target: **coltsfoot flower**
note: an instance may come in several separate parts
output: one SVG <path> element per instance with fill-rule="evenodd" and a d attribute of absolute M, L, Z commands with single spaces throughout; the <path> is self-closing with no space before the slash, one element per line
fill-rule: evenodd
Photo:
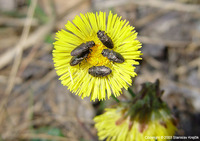
<path fill-rule="evenodd" d="M 143 118 L 138 116 L 134 118 L 133 119 L 129 116 L 125 118 L 124 112 L 127 112 L 121 107 L 117 107 L 119 108 L 110 108 L 106 109 L 104 114 L 95 117 L 94 120 L 96 124 L 95 123 L 95 128 L 96 128 L 98 132 L 99 140 L 103 140 L 106 139 L 106 141 L 155 141 L 156 137 L 158 141 L 166 141 L 167 139 L 160 138 L 163 136 L 164 137 L 168 136 L 169 138 L 173 136 L 176 130 L 175 122 L 173 118 L 169 113 L 162 109 L 156 112 L 152 112 L 148 117 L 147 119 L 144 114 Z"/>
<path fill-rule="evenodd" d="M 109 13 L 108 18 L 105 12 L 100 12 L 95 14 L 93 13 L 80 14 L 80 16 L 76 16 L 72 21 L 73 22 L 68 21 L 66 25 L 66 30 L 62 30 L 57 32 L 56 36 L 56 40 L 54 44 L 53 57 L 54 64 L 57 73 L 60 78 L 61 82 L 64 86 L 68 86 L 68 88 L 71 92 L 75 93 L 83 98 L 91 96 L 91 100 L 99 99 L 100 100 L 109 99 L 112 92 L 115 96 L 119 96 L 121 93 L 123 88 L 127 89 L 132 83 L 131 77 L 135 77 L 137 75 L 134 71 L 135 67 L 132 65 L 138 65 L 137 60 L 142 59 L 140 58 L 141 52 L 137 49 L 141 48 L 141 44 L 137 39 L 137 34 L 132 26 L 125 20 L 121 20 L 121 18 L 111 12 Z"/>
<path fill-rule="evenodd" d="M 156 83 L 144 83 L 141 92 L 134 97 L 131 102 L 122 103 L 114 108 L 110 108 L 106 109 L 105 113 L 94 118 L 96 128 L 98 132 L 99 139 L 102 140 L 107 139 L 107 141 L 155 141 L 157 138 L 157 141 L 163 141 L 170 140 L 174 134 L 176 130 L 176 121 L 170 112 L 170 111 L 166 104 L 161 99 L 163 91 L 160 91 L 159 86 L 159 81 L 156 81 Z"/>

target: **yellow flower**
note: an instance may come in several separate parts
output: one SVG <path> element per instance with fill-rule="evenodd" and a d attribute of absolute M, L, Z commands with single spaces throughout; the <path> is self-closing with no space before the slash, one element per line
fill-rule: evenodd
<path fill-rule="evenodd" d="M 152 112 L 151 115 L 145 120 L 138 116 L 132 119 L 130 117 L 124 118 L 124 114 L 125 110 L 120 107 L 116 108 L 110 108 L 105 110 L 107 111 L 103 114 L 95 117 L 94 120 L 96 122 L 95 127 L 97 128 L 99 139 L 102 140 L 106 139 L 106 141 L 155 141 L 156 137 L 158 141 L 165 141 L 171 138 L 174 134 L 176 130 L 176 126 L 175 125 L 174 120 L 170 115 L 170 114 L 163 109 L 158 110 L 160 111 Z M 169 136 L 169 138 L 167 139 L 163 139 L 162 136 L 164 137 Z M 142 117 L 145 118 L 145 116 Z"/>
<path fill-rule="evenodd" d="M 93 13 L 80 14 L 80 16 L 76 16 L 72 21 L 73 22 L 68 21 L 66 25 L 66 30 L 62 30 L 57 32 L 56 37 L 56 42 L 54 43 L 53 58 L 55 68 L 61 82 L 64 86 L 68 86 L 68 88 L 71 92 L 75 93 L 83 98 L 91 96 L 91 100 L 97 99 L 102 100 L 106 99 L 106 94 L 109 100 L 112 92 L 116 96 L 120 95 L 122 91 L 121 89 L 123 88 L 127 89 L 132 83 L 131 77 L 135 77 L 137 75 L 134 71 L 135 67 L 132 65 L 136 65 L 140 64 L 136 60 L 140 59 L 141 52 L 137 50 L 141 47 L 141 43 L 137 40 L 137 34 L 132 26 L 125 20 L 121 20 L 121 17 L 118 17 L 117 14 L 109 13 L 107 18 L 105 12 L 100 12 L 95 14 Z M 116 62 L 106 56 L 101 55 L 104 49 L 109 49 L 109 50 L 119 54 L 124 58 L 124 62 Z M 98 32 L 103 34 L 109 38 L 108 43 L 113 43 L 113 48 L 108 46 L 104 44 L 101 38 L 97 36 Z M 72 56 L 71 52 L 76 48 L 83 47 L 83 46 L 89 48 L 84 52 L 80 52 L 83 54 L 80 54 L 75 51 L 78 54 Z M 98 73 L 100 66 L 102 66 L 100 76 L 95 76 L 88 72 L 89 70 Z M 90 47 L 88 47 L 91 42 L 96 43 Z M 96 70 L 93 68 L 98 68 Z M 111 57 L 113 57 L 112 53 Z M 115 53 L 114 57 L 116 57 Z M 102 73 L 105 75 L 104 77 Z"/>
<path fill-rule="evenodd" d="M 176 130 L 176 124 L 175 120 L 171 114 L 169 109 L 165 103 L 161 99 L 163 92 L 159 87 L 159 82 L 158 80 L 154 83 L 149 82 L 142 84 L 142 88 L 140 92 L 132 99 L 128 102 L 124 102 L 115 108 L 106 109 L 105 113 L 94 118 L 95 124 L 96 129 L 97 127 L 99 139 L 103 140 L 107 138 L 107 141 L 155 141 L 156 138 L 159 141 L 165 141 L 172 138 Z"/>

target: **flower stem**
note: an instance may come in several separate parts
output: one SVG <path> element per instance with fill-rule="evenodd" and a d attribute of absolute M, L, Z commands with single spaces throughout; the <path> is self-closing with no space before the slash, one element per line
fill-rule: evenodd
<path fill-rule="evenodd" d="M 129 88 L 128 89 L 129 94 L 133 97 L 137 96 L 136 95 L 132 90 L 133 89 Z"/>
<path fill-rule="evenodd" d="M 111 96 L 117 103 L 121 103 L 119 102 L 121 101 L 112 94 Z"/>

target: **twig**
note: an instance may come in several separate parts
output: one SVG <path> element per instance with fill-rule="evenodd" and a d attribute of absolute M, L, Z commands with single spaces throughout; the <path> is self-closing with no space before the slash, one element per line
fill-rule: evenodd
<path fill-rule="evenodd" d="M 192 102 L 193 107 L 194 105 L 195 111 L 200 112 L 200 102 L 199 104 L 200 98 L 199 94 L 200 92 L 200 88 L 195 87 L 191 85 L 188 85 L 172 81 L 166 78 L 163 78 L 164 85 L 166 88 L 170 88 L 173 92 L 173 90 L 179 93 L 182 93 L 185 97 L 190 98 L 191 98 Z"/>
<path fill-rule="evenodd" d="M 49 22 L 46 24 L 40 27 L 27 38 L 26 43 L 21 45 L 23 49 L 26 49 L 32 47 L 30 46 L 36 43 L 36 41 L 39 42 L 44 39 L 45 35 L 47 35 L 51 30 L 52 32 L 53 26 L 54 28 L 55 19 L 53 18 L 51 18 Z M 15 47 L 19 46 L 19 42 L 14 48 L 8 50 L 7 52 L 0 56 L 0 61 L 1 59 L 0 65 L 0 69 L 1 69 L 11 62 L 14 57 L 17 50 L 17 48 Z"/>
<path fill-rule="evenodd" d="M 6 25 L 10 26 L 19 27 L 24 26 L 24 24 L 28 17 L 26 19 L 22 19 L 10 17 L 7 17 L 3 16 L 5 17 L 0 17 L 0 25 Z M 32 18 L 32 22 L 29 24 L 32 26 L 37 26 L 39 24 L 37 19 Z"/>
<path fill-rule="evenodd" d="M 142 6 L 148 6 L 158 8 L 169 10 L 172 10 L 184 12 L 191 12 L 195 13 L 200 14 L 200 6 L 198 5 L 190 5 L 177 2 L 173 1 L 155 0 L 115 0 L 117 1 L 109 0 L 105 0 L 102 2 L 103 1 L 96 2 L 94 6 L 96 10 L 97 9 L 106 9 L 114 7 L 123 5 L 132 4 Z"/>
<path fill-rule="evenodd" d="M 39 81 L 38 82 L 37 84 L 32 87 L 34 88 L 32 89 L 37 90 L 42 87 L 49 83 L 49 82 L 57 76 L 54 69 L 49 72 Z"/>
<path fill-rule="evenodd" d="M 190 62 L 188 62 L 188 65 L 183 65 L 177 68 L 175 72 L 177 74 L 182 75 L 187 72 L 189 66 L 189 68 L 195 67 L 199 67 L 198 68 L 199 71 L 200 65 L 200 57 L 198 57 L 198 58 L 193 60 Z M 200 78 L 200 74 L 198 71 L 198 77 Z"/>
<path fill-rule="evenodd" d="M 13 66 L 11 71 L 10 76 L 8 83 L 8 85 L 5 91 L 6 94 L 10 94 L 13 88 L 15 82 L 14 80 L 16 76 L 21 60 L 23 51 L 23 46 L 21 45 L 25 44 L 28 36 L 32 20 L 32 19 L 36 5 L 37 5 L 37 0 L 33 0 L 35 1 L 31 1 L 31 4 L 29 10 L 28 8 L 27 19 L 25 23 L 24 28 L 22 32 L 22 35 L 19 42 L 18 46 L 16 48 L 16 58 L 15 58 Z"/>
<path fill-rule="evenodd" d="M 184 41 L 168 40 L 159 38 L 155 38 L 144 36 L 138 36 L 138 40 L 139 40 L 143 43 L 150 44 L 161 45 L 165 45 L 169 47 L 185 47 L 189 45 L 190 43 L 191 45 L 191 41 Z M 199 40 L 198 42 L 193 42 L 197 45 L 200 45 L 200 44 Z"/>
<path fill-rule="evenodd" d="M 0 75 L 0 84 L 7 84 L 8 82 L 8 77 L 3 75 Z M 15 82 L 17 84 L 21 84 L 23 82 L 21 78 L 20 77 L 16 77 Z"/>
<path fill-rule="evenodd" d="M 173 1 L 169 1 L 153 0 L 149 0 L 151 1 L 145 0 L 131 0 L 131 3 L 134 4 L 140 5 L 143 6 L 152 6 L 150 7 L 160 8 L 168 10 L 174 10 L 184 12 L 190 12 L 199 13 L 200 15 L 200 6 L 198 5 L 190 5 L 177 2 Z"/>
<path fill-rule="evenodd" d="M 80 117 L 76 116 L 77 121 L 84 130 L 84 132 L 85 130 L 87 134 L 88 132 L 88 134 L 93 141 L 97 141 L 97 139 L 85 125 L 79 118 Z"/>
<path fill-rule="evenodd" d="M 50 140 L 65 141 L 79 141 L 77 139 L 71 138 L 67 138 L 59 136 L 54 136 L 46 134 L 41 134 L 27 133 L 23 133 L 18 137 L 21 139 L 37 139 L 35 138 L 40 139 Z"/>
<path fill-rule="evenodd" d="M 141 28 L 155 19 L 167 13 L 169 11 L 164 10 L 160 10 L 157 12 L 155 12 L 148 15 L 142 18 L 135 21 L 134 26 L 138 28 Z"/>
<path fill-rule="evenodd" d="M 143 57 L 146 62 L 147 62 L 152 66 L 157 69 L 161 69 L 162 67 L 162 63 L 153 58 L 154 57 L 149 56 L 145 56 Z"/>
<path fill-rule="evenodd" d="M 24 59 L 24 62 L 23 60 L 19 69 L 18 76 L 21 76 L 24 71 L 28 65 L 32 60 L 37 52 L 38 48 L 39 50 L 40 44 L 41 43 L 38 43 L 35 45 L 34 46 L 27 57 Z"/>
<path fill-rule="evenodd" d="M 66 15 L 72 11 L 76 8 L 84 4 L 86 2 L 91 0 L 81 0 L 81 1 L 71 7 L 67 9 L 62 13 L 58 15 L 57 19 L 61 19 L 66 16 Z"/>
<path fill-rule="evenodd" d="M 29 33 L 30 28 L 31 20 L 33 16 L 34 12 L 37 2 L 37 0 L 33 0 L 31 4 L 29 9 L 28 10 L 27 17 L 28 17 L 25 23 L 21 38 L 20 39 L 19 43 L 16 47 L 16 57 L 14 61 L 14 62 L 10 75 L 8 82 L 8 85 L 5 91 L 6 97 L 5 95 L 5 99 L 2 102 L 0 106 L 0 112 L 3 112 L 5 110 L 4 107 L 6 105 L 8 98 L 8 96 L 11 92 L 15 83 L 15 79 L 21 60 L 23 48 L 23 44 L 25 44 L 27 38 Z M 0 119 L 0 124 L 2 123 L 2 119 Z"/>
<path fill-rule="evenodd" d="M 129 0 L 113 0 L 115 1 L 111 0 L 105 0 L 101 1 L 98 1 L 94 3 L 94 5 L 95 9 L 99 9 L 97 10 L 102 9 L 107 9 L 113 7 L 119 6 L 120 5 L 124 5 L 130 2 Z"/>
<path fill-rule="evenodd" d="M 56 17 L 56 20 L 55 19 L 55 17 L 51 17 L 50 21 L 46 24 L 40 27 L 27 38 L 26 43 L 21 45 L 23 49 L 24 50 L 28 48 L 30 48 L 31 45 L 35 44 L 36 40 L 38 42 L 44 39 L 45 35 L 51 31 L 54 27 L 56 25 L 55 22 L 56 21 L 58 21 L 68 14 L 70 12 L 76 7 L 82 5 L 80 4 L 84 4 L 82 3 L 90 0 L 82 0 L 81 2 L 70 8 L 65 11 L 61 14 Z M 0 56 L 0 61 L 1 59 L 0 66 L 0 70 L 4 67 L 11 62 L 15 55 L 17 49 L 15 48 L 20 45 L 19 44 L 19 42 L 15 47 L 8 50 L 7 52 Z"/>

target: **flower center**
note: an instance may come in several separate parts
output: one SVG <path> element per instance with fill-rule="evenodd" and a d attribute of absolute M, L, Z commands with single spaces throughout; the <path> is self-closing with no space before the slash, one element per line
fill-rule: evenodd
<path fill-rule="evenodd" d="M 104 66 L 110 62 L 107 57 L 105 57 L 101 54 L 104 48 L 105 49 L 108 47 L 105 47 L 102 43 L 98 41 L 99 42 L 95 42 L 95 47 L 94 45 L 91 49 L 90 47 L 91 50 L 87 58 L 87 62 L 91 64 L 93 66 Z"/>

